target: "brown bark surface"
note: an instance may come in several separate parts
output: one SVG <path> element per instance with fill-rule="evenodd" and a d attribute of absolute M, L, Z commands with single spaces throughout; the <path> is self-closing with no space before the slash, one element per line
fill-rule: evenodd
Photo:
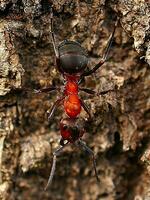
<path fill-rule="evenodd" d="M 5 200 L 97 200 L 150 200 L 150 73 L 150 11 L 149 2 L 145 0 L 85 0 L 81 1 L 73 0 L 24 0 L 20 1 L 8 0 L 0 0 L 0 7 L 0 123 L 0 199 Z M 58 147 L 60 138 L 59 123 L 64 113 L 63 108 L 58 109 L 52 121 L 48 122 L 46 111 L 50 109 L 54 102 L 60 95 L 59 93 L 39 94 L 32 94 L 33 89 L 63 84 L 63 78 L 56 68 L 54 60 L 54 53 L 49 32 L 50 7 L 53 7 L 54 15 L 54 29 L 58 43 L 66 39 L 79 41 L 89 54 L 90 68 L 96 64 L 103 54 L 108 38 L 113 29 L 117 15 L 119 19 L 119 24 L 116 30 L 108 61 L 93 75 L 86 78 L 82 85 L 97 91 L 102 91 L 115 88 L 115 91 L 102 96 L 89 96 L 81 92 L 81 96 L 89 106 L 93 119 L 86 127 L 86 133 L 83 138 L 87 145 L 94 151 L 97 158 L 97 168 L 101 183 L 97 184 L 92 167 L 92 163 L 88 155 L 71 145 L 65 148 L 63 153 L 59 157 L 53 183 L 48 190 L 44 191 L 50 171 L 53 151 Z M 87 114 L 83 111 L 79 117 L 87 119 Z"/>

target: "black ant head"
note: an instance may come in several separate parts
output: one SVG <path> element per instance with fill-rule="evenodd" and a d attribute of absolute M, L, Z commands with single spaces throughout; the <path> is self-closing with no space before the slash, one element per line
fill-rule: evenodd
<path fill-rule="evenodd" d="M 85 50 L 79 43 L 74 41 L 64 40 L 63 43 L 62 41 L 58 47 L 59 55 L 59 62 L 61 71 L 68 74 L 73 74 L 82 73 L 85 69 L 87 67 L 88 61 L 88 56 Z"/>
<path fill-rule="evenodd" d="M 80 120 L 78 118 L 74 119 L 68 118 L 64 118 L 66 119 L 62 119 L 60 123 L 60 127 L 62 139 L 61 142 L 67 141 L 71 143 L 73 143 L 77 140 L 82 137 L 85 131 L 84 132 L 84 127 Z M 63 144 L 62 142 L 61 145 Z"/>

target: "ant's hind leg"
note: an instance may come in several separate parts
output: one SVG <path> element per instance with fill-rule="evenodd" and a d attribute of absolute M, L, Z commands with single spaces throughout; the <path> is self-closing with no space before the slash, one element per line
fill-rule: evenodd
<path fill-rule="evenodd" d="M 50 32 L 52 41 L 53 47 L 55 54 L 56 61 L 56 65 L 58 69 L 61 73 L 64 73 L 60 66 L 60 61 L 58 47 L 56 43 L 55 36 L 53 29 L 53 12 L 51 7 L 50 18 Z"/>
<path fill-rule="evenodd" d="M 59 89 L 60 88 L 52 87 L 46 87 L 48 88 L 35 89 L 34 89 L 33 93 L 37 94 L 41 93 L 45 93 L 55 91 Z"/>
<path fill-rule="evenodd" d="M 79 88 L 79 90 L 84 92 L 88 94 L 95 95 L 96 93 L 96 92 L 90 89 L 86 88 Z"/>
<path fill-rule="evenodd" d="M 95 72 L 96 71 L 104 64 L 107 59 L 110 48 L 112 43 L 115 31 L 118 23 L 119 19 L 117 19 L 115 24 L 114 27 L 113 31 L 109 37 L 106 48 L 105 47 L 105 51 L 102 58 L 94 67 L 94 68 L 88 71 L 83 72 L 82 76 L 81 74 L 81 79 L 86 76 L 88 76 Z"/>
<path fill-rule="evenodd" d="M 79 139 L 76 144 L 78 144 L 76 145 L 80 147 L 85 151 L 86 151 L 92 156 L 93 164 L 94 169 L 96 178 L 98 182 L 100 181 L 98 175 L 98 173 L 96 167 L 96 159 L 93 151 L 80 139 Z"/>
<path fill-rule="evenodd" d="M 50 20 L 50 35 L 51 33 L 52 42 L 55 54 L 57 60 L 59 57 L 58 49 L 56 45 L 55 37 L 53 29 L 53 12 L 51 7 Z"/>
<path fill-rule="evenodd" d="M 113 92 L 117 89 L 112 89 L 104 91 L 98 92 L 95 91 L 90 89 L 84 88 L 79 88 L 79 90 L 84 92 L 88 94 L 96 96 L 97 94 L 97 96 L 104 95 L 110 92 Z"/>

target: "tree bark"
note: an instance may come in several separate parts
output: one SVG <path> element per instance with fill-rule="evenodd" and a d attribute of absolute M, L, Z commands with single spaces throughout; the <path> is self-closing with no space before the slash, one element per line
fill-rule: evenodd
<path fill-rule="evenodd" d="M 140 0 L 100 0 L 88 0 L 84 1 L 66 0 L 53 1 L 49 0 L 34 1 L 30 0 L 15 1 L 9 0 L 1 0 L 0 5 L 0 104 L 0 200 L 28 200 L 47 199 L 56 200 L 60 199 L 79 200 L 150 200 L 150 194 L 150 94 L 150 19 L 150 9 L 148 1 Z M 107 62 L 93 75 L 88 77 L 83 81 L 82 86 L 93 89 L 96 91 L 115 90 L 107 94 L 100 96 L 85 95 L 81 92 L 80 96 L 88 105 L 92 114 L 92 121 L 85 126 L 86 132 L 83 139 L 94 152 L 97 158 L 97 166 L 100 183 L 96 181 L 89 156 L 72 145 L 65 148 L 62 154 L 58 157 L 56 170 L 51 187 L 44 191 L 49 175 L 52 162 L 52 153 L 59 145 L 60 135 L 59 124 L 64 114 L 63 108 L 58 109 L 53 119 L 48 123 L 46 111 L 50 109 L 55 100 L 59 97 L 59 93 L 50 93 L 34 94 L 33 90 L 54 85 L 58 86 L 63 84 L 63 78 L 56 68 L 54 58 L 55 58 L 50 35 L 50 10 L 53 6 L 54 18 L 54 28 L 57 44 L 65 39 L 77 41 L 87 50 L 89 57 L 89 68 L 93 67 L 102 56 L 108 39 L 113 29 L 117 16 L 119 21 Z M 83 111 L 79 117 L 86 120 L 87 114 Z"/>

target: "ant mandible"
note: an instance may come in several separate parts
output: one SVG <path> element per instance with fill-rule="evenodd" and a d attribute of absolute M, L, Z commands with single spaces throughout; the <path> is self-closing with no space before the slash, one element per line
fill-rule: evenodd
<path fill-rule="evenodd" d="M 97 181 L 99 181 L 98 174 L 96 168 L 95 156 L 94 153 L 81 139 L 84 133 L 84 129 L 79 124 L 79 120 L 78 116 L 83 108 L 91 119 L 91 114 L 83 100 L 79 96 L 79 90 L 89 94 L 94 94 L 103 95 L 113 90 L 104 91 L 97 93 L 95 91 L 85 88 L 78 87 L 83 78 L 92 74 L 95 72 L 103 65 L 107 58 L 112 41 L 118 21 L 118 18 L 115 24 L 113 31 L 110 36 L 103 56 L 97 64 L 91 69 L 86 71 L 88 64 L 88 56 L 85 50 L 79 43 L 75 41 L 66 40 L 62 41 L 57 47 L 55 40 L 55 36 L 53 30 L 53 13 L 51 9 L 50 18 L 50 31 L 54 52 L 55 52 L 56 64 L 58 71 L 62 74 L 65 81 L 63 88 L 62 96 L 55 102 L 48 114 L 48 119 L 51 119 L 57 107 L 63 104 L 65 112 L 67 117 L 60 121 L 60 129 L 61 135 L 60 146 L 57 150 L 53 152 L 53 160 L 49 178 L 45 190 L 51 184 L 54 174 L 56 166 L 56 161 L 57 157 L 63 149 L 67 144 L 72 143 L 86 151 L 92 156 L 93 163 L 95 174 Z M 60 91 L 60 88 L 54 86 L 34 91 L 37 93 L 46 92 L 50 92 L 56 90 Z"/>

